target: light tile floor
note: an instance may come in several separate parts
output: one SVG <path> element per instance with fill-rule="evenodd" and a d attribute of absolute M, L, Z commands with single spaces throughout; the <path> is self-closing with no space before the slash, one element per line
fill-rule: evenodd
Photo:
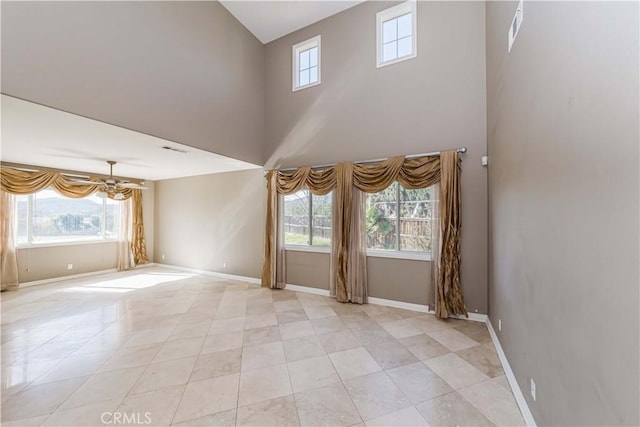
<path fill-rule="evenodd" d="M 1 293 L 2 426 L 67 426 L 140 424 L 161 425 L 315 426 L 524 425 L 484 324 L 461 320 L 440 321 L 431 315 L 381 306 L 341 304 L 327 297 L 282 290 L 262 289 L 256 285 L 190 274 L 174 270 L 152 267 L 129 272 L 71 280 Z"/>

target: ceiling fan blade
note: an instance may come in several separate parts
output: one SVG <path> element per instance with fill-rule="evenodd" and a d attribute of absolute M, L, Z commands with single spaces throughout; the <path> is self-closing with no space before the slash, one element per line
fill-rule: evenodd
<path fill-rule="evenodd" d="M 104 185 L 104 182 L 100 181 L 90 181 L 72 180 L 73 184 L 78 185 L 89 185 L 93 186 L 98 185 Z"/>
<path fill-rule="evenodd" d="M 120 188 L 125 188 L 138 189 L 145 190 L 149 188 L 147 187 L 145 187 L 139 184 L 126 182 L 121 182 L 116 184 L 116 186 Z"/>

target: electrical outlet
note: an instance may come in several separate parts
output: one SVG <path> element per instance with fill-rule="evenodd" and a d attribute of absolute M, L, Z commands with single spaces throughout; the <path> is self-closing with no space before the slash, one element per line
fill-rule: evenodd
<path fill-rule="evenodd" d="M 536 400 L 536 385 L 532 377 L 530 380 L 530 392 L 532 397 L 535 402 Z"/>
<path fill-rule="evenodd" d="M 165 254 L 162 254 L 161 257 L 163 261 L 165 258 Z"/>
<path fill-rule="evenodd" d="M 228 263 L 226 260 L 223 264 L 223 268 L 226 269 L 228 267 Z"/>
<path fill-rule="evenodd" d="M 498 328 L 500 332 L 502 328 L 502 324 L 500 318 L 498 322 Z"/>
<path fill-rule="evenodd" d="M 73 268 L 73 264 L 68 264 L 67 267 L 68 270 L 72 270 Z"/>

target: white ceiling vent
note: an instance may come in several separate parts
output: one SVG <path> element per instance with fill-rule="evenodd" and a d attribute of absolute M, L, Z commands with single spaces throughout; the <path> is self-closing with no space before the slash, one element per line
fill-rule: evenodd
<path fill-rule="evenodd" d="M 168 146 L 163 146 L 162 148 L 166 150 L 168 150 L 184 154 L 186 154 L 189 152 L 186 150 L 180 149 Z"/>
<path fill-rule="evenodd" d="M 510 52 L 513 44 L 521 26 L 523 21 L 523 0 L 520 0 L 510 27 L 508 33 L 508 52 Z"/>

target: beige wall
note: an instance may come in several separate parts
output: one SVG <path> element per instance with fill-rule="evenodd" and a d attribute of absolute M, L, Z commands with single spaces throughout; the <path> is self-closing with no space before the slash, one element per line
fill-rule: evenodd
<path fill-rule="evenodd" d="M 262 262 L 265 198 L 265 183 L 262 169 L 251 170 L 160 181 L 156 181 L 156 201 L 155 208 L 156 216 L 154 237 L 156 262 L 173 265 L 252 277 L 260 277 Z M 228 268 L 223 268 L 226 261 Z"/>
<path fill-rule="evenodd" d="M 483 2 L 418 2 L 418 56 L 398 64 L 377 69 L 375 54 L 375 13 L 394 4 L 387 2 L 366 2 L 355 7 L 267 44 L 265 57 L 266 65 L 266 143 L 265 158 L 267 167 L 314 165 L 338 161 L 361 160 L 442 150 L 465 146 L 470 150 L 464 157 L 462 178 L 463 228 L 462 251 L 462 280 L 468 310 L 483 313 L 487 311 L 487 195 L 486 170 L 479 163 L 486 150 L 485 39 L 485 8 Z M 322 84 L 296 92 L 291 91 L 291 45 L 319 34 L 322 36 Z M 318 279 L 303 274 L 305 266 L 295 266 L 291 260 L 288 266 L 302 283 L 313 283 Z M 407 300 L 415 297 L 415 290 L 395 288 L 389 299 Z M 408 262 L 384 260 L 386 266 L 397 271 Z M 422 275 L 407 275 L 405 283 L 419 283 Z M 383 273 L 374 269 L 374 274 Z"/>
<path fill-rule="evenodd" d="M 490 319 L 496 330 L 500 319 L 503 330 L 497 334 L 538 425 L 639 425 L 638 282 L 639 110 L 638 3 L 592 2 L 524 2 L 524 23 L 511 52 L 507 54 L 507 31 L 516 7 L 515 2 L 491 2 L 487 4 L 487 67 L 490 222 Z M 532 377 L 537 385 L 537 402 L 530 397 L 529 382 Z"/>
<path fill-rule="evenodd" d="M 3 1 L 1 21 L 2 93 L 227 156 L 255 163 L 262 163 L 264 74 L 264 46 L 220 4 L 213 1 L 123 1 L 113 2 L 37 1 L 31 2 Z M 94 152 L 97 147 L 87 147 L 86 153 Z"/>
<path fill-rule="evenodd" d="M 93 272 L 117 268 L 117 244 L 113 242 L 103 243 L 23 248 L 17 250 L 19 277 L 20 283 L 61 277 L 71 275 Z M 73 264 L 72 271 L 67 269 L 68 264 Z"/>
<path fill-rule="evenodd" d="M 19 275 L 19 281 L 22 283 L 111 269 L 117 268 L 117 246 L 115 242 L 100 242 L 98 243 L 76 244 L 53 246 L 37 246 L 18 248 L 17 252 Z M 149 188 L 143 192 L 143 216 L 147 253 L 151 262 L 153 262 L 154 220 L 154 202 L 155 186 L 153 181 L 146 181 L 145 186 Z M 73 264 L 73 270 L 67 270 L 68 264 Z"/>
<path fill-rule="evenodd" d="M 430 285 L 431 263 L 425 261 L 395 259 L 369 256 L 367 260 L 368 290 L 369 296 L 373 297 L 422 305 L 433 305 L 434 290 Z M 288 284 L 299 285 L 328 290 L 329 282 L 330 254 L 298 251 L 286 251 L 286 280 Z"/>

